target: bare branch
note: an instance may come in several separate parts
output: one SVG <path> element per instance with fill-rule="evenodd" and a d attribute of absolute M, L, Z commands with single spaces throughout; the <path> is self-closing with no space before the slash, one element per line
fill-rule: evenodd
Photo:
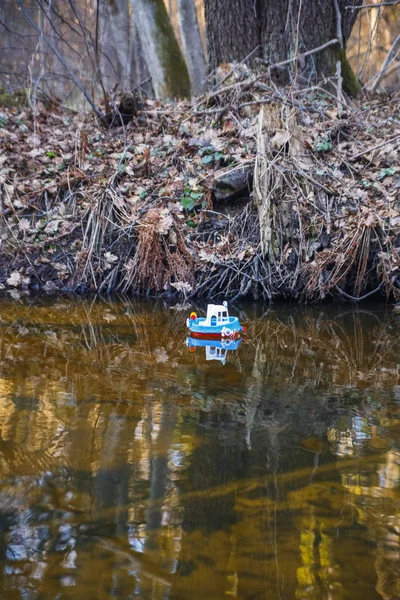
<path fill-rule="evenodd" d="M 43 39 L 47 44 L 63 65 L 70 75 L 74 82 L 83 94 L 86 99 L 100 120 L 104 123 L 104 116 L 96 105 L 91 97 L 85 88 L 79 80 L 76 75 L 73 71 L 69 66 L 61 54 L 58 50 L 39 27 L 38 27 L 25 7 L 22 0 L 17 0 L 17 5 L 21 10 L 27 20 L 36 31 L 41 35 Z"/>
<path fill-rule="evenodd" d="M 345 8 L 352 11 L 357 10 L 365 10 L 374 9 L 386 6 L 394 6 L 400 4 L 400 0 L 392 0 L 394 1 L 390 1 L 382 2 L 378 4 L 367 4 L 363 6 L 356 7 L 352 6 L 346 6 Z"/>
<path fill-rule="evenodd" d="M 385 59 L 384 63 L 380 72 L 376 75 L 376 79 L 370 87 L 370 91 L 375 91 L 386 73 L 389 67 L 397 58 L 400 52 L 400 33 L 394 41 Z"/>
<path fill-rule="evenodd" d="M 297 55 L 291 58 L 286 60 L 279 63 L 271 64 L 267 61 L 263 59 L 256 58 L 257 61 L 270 67 L 271 68 L 276 68 L 281 67 L 296 61 L 300 58 L 309 56 L 319 52 L 323 50 L 332 45 L 340 43 L 339 39 L 335 39 L 337 38 L 331 40 L 320 46 L 313 49 Z"/>
<path fill-rule="evenodd" d="M 334 0 L 334 3 L 336 15 L 337 36 L 338 37 L 341 48 L 345 48 L 344 47 L 342 28 L 342 17 L 340 9 L 338 2 L 338 0 Z"/>

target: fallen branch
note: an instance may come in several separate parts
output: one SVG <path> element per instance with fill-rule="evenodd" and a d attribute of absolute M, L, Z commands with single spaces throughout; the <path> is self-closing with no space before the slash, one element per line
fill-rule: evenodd
<path fill-rule="evenodd" d="M 357 154 L 352 156 L 351 159 L 354 160 L 366 154 L 382 147 L 399 139 L 400 139 L 400 134 L 399 134 L 394 137 L 369 148 Z"/>

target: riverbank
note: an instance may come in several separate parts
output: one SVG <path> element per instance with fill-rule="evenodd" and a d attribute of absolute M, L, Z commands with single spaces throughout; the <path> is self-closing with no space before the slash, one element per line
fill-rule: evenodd
<path fill-rule="evenodd" d="M 113 292 L 212 298 L 297 299 L 304 301 L 328 298 L 362 298 L 373 293 L 397 299 L 400 291 L 400 137 L 399 98 L 364 98 L 356 101 L 329 94 L 319 88 L 283 90 L 250 72 L 235 72 L 212 91 L 192 102 L 169 104 L 144 99 L 132 121 L 105 130 L 92 115 L 75 114 L 64 109 L 37 104 L 29 107 L 0 108 L 0 149 L 1 221 L 0 288 L 9 290 L 34 289 L 106 293 Z"/>

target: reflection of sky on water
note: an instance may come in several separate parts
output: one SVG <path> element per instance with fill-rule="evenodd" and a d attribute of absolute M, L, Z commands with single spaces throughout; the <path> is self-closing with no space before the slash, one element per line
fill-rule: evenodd
<path fill-rule="evenodd" d="M 3 598 L 144 598 L 190 600 L 209 598 L 396 598 L 400 596 L 399 539 L 400 464 L 398 391 L 400 387 L 400 321 L 384 311 L 361 312 L 282 307 L 261 317 L 254 308 L 239 315 L 248 326 L 248 339 L 228 354 L 224 368 L 214 360 L 206 360 L 205 347 L 188 352 L 182 313 L 140 303 L 108 304 L 79 300 L 53 304 L 36 303 L 33 308 L 5 300 L 0 308 L 0 585 Z"/>

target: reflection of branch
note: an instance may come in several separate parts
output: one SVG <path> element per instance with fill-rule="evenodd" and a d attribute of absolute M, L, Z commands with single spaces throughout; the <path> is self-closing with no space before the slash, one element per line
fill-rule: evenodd
<path fill-rule="evenodd" d="M 64 67 L 69 73 L 74 82 L 83 94 L 95 113 L 101 121 L 104 121 L 104 116 L 95 104 L 86 89 L 79 80 L 73 71 L 69 66 L 61 54 L 58 50 L 39 27 L 38 27 L 25 7 L 22 0 L 17 0 L 17 4 L 23 13 L 27 20 L 31 25 L 40 35 L 60 61 Z"/>
<path fill-rule="evenodd" d="M 129 552 L 120 548 L 115 544 L 106 539 L 95 536 L 93 537 L 98 543 L 101 546 L 105 549 L 116 554 L 116 555 L 132 564 L 137 568 L 140 569 L 140 573 L 154 582 L 160 583 L 167 586 L 170 586 L 172 582 L 172 577 L 169 573 L 164 571 L 160 568 L 144 554 L 130 549 Z"/>

